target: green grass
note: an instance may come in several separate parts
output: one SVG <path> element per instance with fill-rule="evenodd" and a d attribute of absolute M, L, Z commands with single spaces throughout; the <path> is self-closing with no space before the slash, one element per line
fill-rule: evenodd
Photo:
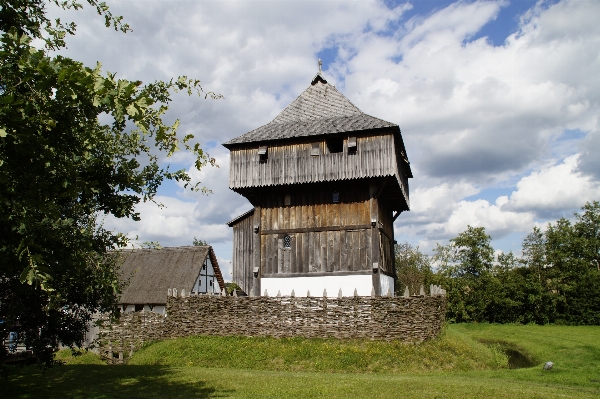
<path fill-rule="evenodd" d="M 407 345 L 391 342 L 248 338 L 232 337 L 198 337 L 166 341 L 152 344 L 135 354 L 131 364 L 124 366 L 111 366 L 91 364 L 70 364 L 42 372 L 33 367 L 10 370 L 7 379 L 0 379 L 0 398 L 323 398 L 488 398 L 600 398 L 600 327 L 533 326 L 469 324 L 448 326 L 442 338 L 419 345 Z M 498 352 L 502 346 L 517 349 L 536 364 L 532 368 L 509 369 L 506 357 Z M 542 372 L 542 364 L 550 359 L 555 365 L 551 371 Z"/>
<path fill-rule="evenodd" d="M 280 371 L 311 372 L 378 373 L 421 373 L 435 371 L 460 371 L 508 368 L 507 357 L 495 347 L 489 347 L 451 329 L 444 333 L 441 338 L 417 345 L 391 341 L 316 339 L 290 338 L 286 339 L 235 337 L 213 337 L 201 336 L 153 343 L 134 354 L 130 364 L 135 365 L 157 365 L 181 367 L 202 366 L 206 367 Z"/>
<path fill-rule="evenodd" d="M 79 350 L 75 356 L 70 349 L 62 349 L 56 353 L 55 358 L 58 361 L 66 365 L 104 365 L 104 363 L 99 356 L 92 352 L 84 350 Z"/>

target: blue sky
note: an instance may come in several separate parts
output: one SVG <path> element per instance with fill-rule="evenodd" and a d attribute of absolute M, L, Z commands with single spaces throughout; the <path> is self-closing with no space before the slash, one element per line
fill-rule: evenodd
<path fill-rule="evenodd" d="M 125 35 L 106 29 L 93 10 L 55 14 L 78 23 L 78 35 L 69 39 L 66 54 L 91 66 L 101 60 L 105 69 L 126 78 L 148 81 L 186 75 L 201 79 L 204 88 L 223 94 L 225 99 L 214 101 L 177 95 L 168 114 L 169 120 L 181 119 L 180 134 L 192 133 L 221 167 L 189 172 L 214 192 L 208 196 L 186 192 L 173 182 L 161 187 L 158 199 L 168 207 L 159 210 L 154 204 L 140 204 L 141 222 L 107 218 L 105 224 L 142 241 L 159 241 L 163 246 L 190 245 L 194 236 L 212 243 L 228 278 L 233 237 L 225 222 L 250 208 L 248 201 L 228 189 L 228 152 L 219 144 L 269 122 L 308 86 L 322 57 L 325 78 L 366 113 L 400 125 L 415 178 L 411 182 L 411 211 L 402 214 L 395 223 L 396 237 L 429 252 L 437 242 L 444 244 L 471 225 L 486 227 L 497 250 L 520 252 L 521 239 L 535 226 L 543 226 L 563 216 L 570 217 L 587 201 L 600 199 L 599 123 L 600 107 L 600 26 L 596 20 L 600 12 L 599 1 L 376 1 L 141 1 L 108 2 L 114 14 L 123 15 L 134 31 Z M 189 169 L 193 161 L 187 153 L 162 162 Z"/>

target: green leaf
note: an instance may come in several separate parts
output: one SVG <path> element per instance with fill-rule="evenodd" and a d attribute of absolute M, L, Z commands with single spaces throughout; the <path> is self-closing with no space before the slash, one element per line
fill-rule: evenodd
<path fill-rule="evenodd" d="M 5 137 L 7 136 L 7 133 L 5 129 L 4 128 L 0 128 L 0 137 L 4 138 Z"/>

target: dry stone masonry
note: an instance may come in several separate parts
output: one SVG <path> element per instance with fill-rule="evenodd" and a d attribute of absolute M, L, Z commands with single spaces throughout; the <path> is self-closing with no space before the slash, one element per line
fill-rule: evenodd
<path fill-rule="evenodd" d="M 180 291 L 181 296 L 175 296 L 177 291 L 172 289 L 167 301 L 167 316 L 149 312 L 126 312 L 115 325 L 104 321 L 99 340 L 100 353 L 107 359 L 116 363 L 124 362 L 131 353 L 146 342 L 162 339 L 200 335 L 225 336 L 237 335 L 244 336 L 296 337 L 317 338 L 400 340 L 408 342 L 420 342 L 437 336 L 445 322 L 446 299 L 444 292 L 435 287 L 431 292 L 437 293 L 432 296 L 392 297 L 340 297 L 336 298 L 316 297 L 245 297 L 214 295 L 185 296 L 185 292 Z"/>

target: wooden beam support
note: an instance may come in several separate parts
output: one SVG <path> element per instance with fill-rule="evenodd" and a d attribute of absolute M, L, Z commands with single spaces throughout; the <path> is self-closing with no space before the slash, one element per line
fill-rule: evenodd
<path fill-rule="evenodd" d="M 403 211 L 397 211 L 397 212 L 393 214 L 392 223 L 395 221 L 402 212 Z"/>
<path fill-rule="evenodd" d="M 374 293 L 377 297 L 381 296 L 381 287 L 380 274 L 382 269 L 380 251 L 380 235 L 378 225 L 377 227 L 379 216 L 379 207 L 378 200 L 376 195 L 378 191 L 382 190 L 385 182 L 385 178 L 378 188 L 373 181 L 370 186 L 370 207 L 371 235 L 370 239 L 371 263 L 372 264 L 367 267 L 373 271 L 372 278 L 372 284 Z"/>
<path fill-rule="evenodd" d="M 350 225 L 346 226 L 328 226 L 309 228 L 301 228 L 279 229 L 265 230 L 261 230 L 260 234 L 264 235 L 279 234 L 283 234 L 304 233 L 313 232 L 336 231 L 361 230 L 367 229 L 371 229 L 371 225 Z"/>
<path fill-rule="evenodd" d="M 385 176 L 378 186 L 374 195 L 373 194 L 374 198 L 378 198 L 381 194 L 386 185 L 389 178 L 389 176 Z"/>
<path fill-rule="evenodd" d="M 253 270 L 252 285 L 252 296 L 261 296 L 260 288 L 261 290 L 260 278 L 261 280 L 261 236 L 260 232 L 261 212 L 261 207 L 255 207 L 253 218 L 252 247 L 252 266 Z"/>
<path fill-rule="evenodd" d="M 392 242 L 394 241 L 393 237 L 390 236 L 383 228 L 379 227 L 379 232 L 380 232 Z"/>

